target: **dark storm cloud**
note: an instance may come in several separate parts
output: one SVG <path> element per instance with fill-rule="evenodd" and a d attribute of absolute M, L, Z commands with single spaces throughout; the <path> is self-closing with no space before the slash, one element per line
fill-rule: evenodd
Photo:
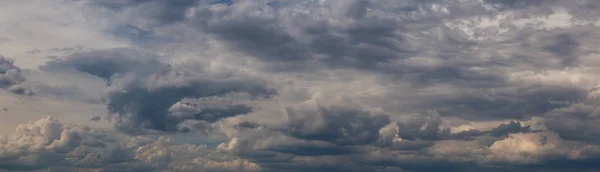
<path fill-rule="evenodd" d="M 406 9 L 397 11 L 398 18 L 383 17 L 365 12 L 376 7 L 382 8 L 378 2 L 362 1 L 352 1 L 348 7 L 339 7 L 326 2 L 329 8 L 339 8 L 341 15 L 320 20 L 311 14 L 297 13 L 275 9 L 261 2 L 251 2 L 245 1 L 218 8 L 198 8 L 191 23 L 201 31 L 214 36 L 234 50 L 256 57 L 278 70 L 291 71 L 315 69 L 314 62 L 331 68 L 358 69 L 368 72 L 382 73 L 398 80 L 406 80 L 418 87 L 440 84 L 448 84 L 467 89 L 473 88 L 485 92 L 492 88 L 506 88 L 517 83 L 509 81 L 507 74 L 518 68 L 534 69 L 539 71 L 561 67 L 577 66 L 579 57 L 590 52 L 580 51 L 579 36 L 566 29 L 561 33 L 543 32 L 536 34 L 521 33 L 500 41 L 489 40 L 479 41 L 471 39 L 462 31 L 442 25 L 443 21 L 469 15 L 493 15 L 494 11 L 482 11 L 480 6 L 467 7 L 452 1 L 447 3 L 450 14 L 444 14 L 434 10 L 435 1 L 407 3 L 404 4 L 424 11 L 420 13 Z M 442 100 L 439 106 L 428 108 L 442 111 L 444 116 L 453 115 L 464 117 L 468 119 L 523 119 L 561 106 L 550 104 L 545 99 L 552 97 L 556 99 L 573 100 L 578 98 L 574 87 L 573 96 L 560 93 L 542 93 L 524 96 L 522 100 L 484 100 L 477 97 L 457 97 L 453 100 Z M 442 66 L 422 66 L 411 64 L 394 63 L 418 55 L 441 60 Z M 508 55 L 513 58 L 493 58 L 498 60 L 481 61 L 476 57 L 488 50 L 494 57 Z M 527 40 L 521 38 L 546 39 L 548 41 L 532 42 L 527 45 L 514 46 Z M 262 9 L 254 15 L 238 15 L 247 12 L 248 8 Z M 549 52 L 553 56 L 536 55 L 540 52 Z M 560 59 L 560 64 L 552 64 L 553 59 Z M 423 28 L 414 29 L 409 27 L 423 25 Z M 475 68 L 482 68 L 490 70 L 472 70 Z M 534 105 L 521 103 L 531 101 Z M 335 23 L 327 19 L 336 19 Z M 458 107 L 463 105 L 476 107 Z M 496 107 L 504 110 L 495 111 Z"/>
<path fill-rule="evenodd" d="M 318 56 L 324 56 L 322 62 L 331 66 L 342 67 L 351 67 L 372 70 L 378 70 L 378 64 L 389 62 L 390 60 L 407 57 L 414 53 L 410 44 L 406 42 L 402 35 L 395 32 L 400 30 L 399 23 L 393 20 L 377 19 L 362 19 L 353 24 L 346 26 L 332 26 L 327 23 L 306 28 L 305 32 L 310 40 L 309 46 L 314 54 Z"/>
<path fill-rule="evenodd" d="M 307 107 L 307 109 L 299 108 L 287 108 L 286 113 L 289 119 L 289 123 L 284 132 L 293 137 L 306 140 L 316 140 L 323 141 L 342 146 L 355 145 L 361 145 L 373 143 L 379 138 L 379 130 L 391 122 L 389 117 L 385 115 L 375 114 L 359 109 L 341 106 L 322 107 L 318 107 Z"/>
<path fill-rule="evenodd" d="M 520 70 L 545 71 L 577 66 L 580 56 L 590 53 L 581 50 L 583 43 L 579 34 L 582 30 L 542 31 L 519 31 L 514 35 L 507 35 L 504 40 L 475 40 L 462 31 L 445 26 L 441 23 L 464 16 L 491 15 L 498 11 L 478 11 L 482 8 L 473 8 L 471 12 L 465 7 L 454 6 L 457 2 L 442 2 L 432 1 L 411 6 L 413 10 L 397 11 L 401 20 L 369 15 L 366 9 L 376 6 L 364 1 L 354 1 L 348 9 L 343 10 L 341 17 L 335 16 L 322 20 L 311 18 L 310 14 L 296 14 L 303 17 L 290 17 L 283 13 L 270 13 L 271 8 L 258 5 L 263 10 L 258 15 L 246 16 L 235 16 L 236 12 L 243 13 L 240 9 L 257 4 L 248 2 L 220 8 L 218 12 L 207 9 L 198 11 L 194 23 L 201 30 L 213 35 L 232 49 L 257 58 L 267 63 L 286 65 L 315 61 L 330 68 L 359 69 L 365 72 L 383 73 L 417 87 L 426 87 L 438 84 L 447 84 L 466 92 L 481 92 L 447 97 L 434 97 L 428 102 L 421 102 L 422 109 L 435 110 L 443 117 L 451 116 L 469 120 L 484 121 L 502 119 L 525 120 L 568 105 L 555 102 L 579 102 L 587 96 L 585 89 L 572 85 L 557 85 L 515 80 L 507 75 Z M 356 130 L 349 126 L 370 126 L 375 123 L 364 115 L 348 115 L 356 112 L 339 112 L 324 107 L 325 110 L 303 113 L 288 110 L 289 128 L 283 132 L 288 136 L 303 140 L 328 142 L 338 147 L 330 147 L 310 145 L 296 145 L 297 150 L 286 146 L 275 147 L 268 150 L 280 153 L 304 156 L 342 155 L 357 151 L 345 151 L 352 145 L 374 144 L 380 136 L 378 131 L 385 125 L 361 128 L 367 137 L 342 137 L 344 132 L 351 133 Z M 490 143 L 504 139 L 509 134 L 529 133 L 536 132 L 529 127 L 514 121 L 489 130 L 470 130 L 454 133 L 441 127 L 441 117 L 432 119 L 399 121 L 397 137 L 413 142 L 398 144 L 399 150 L 422 150 L 441 140 L 473 140 L 479 137 L 494 137 Z M 438 171 L 443 168 L 452 171 L 470 170 L 475 171 L 484 169 L 502 171 L 507 169 L 481 167 L 475 164 L 425 158 L 428 163 L 413 162 L 395 165 L 398 161 L 390 159 L 390 164 L 381 166 L 395 166 L 417 171 Z M 409 63 L 394 63 L 419 56 L 440 60 L 441 65 L 417 65 Z M 503 9 L 522 8 L 543 3 L 541 2 L 494 1 L 488 3 L 503 3 Z M 286 164 L 276 164 L 260 161 L 264 165 L 278 170 L 297 165 L 308 169 L 310 165 Z M 329 167 L 309 168 L 313 170 L 342 170 L 340 163 Z M 447 6 L 448 14 L 436 10 L 432 4 Z M 410 18 L 419 15 L 418 10 L 429 12 L 422 18 Z M 324 114 L 335 114 L 347 114 L 339 118 Z M 327 118 L 335 119 L 341 122 L 331 123 Z M 481 58 L 483 53 L 492 53 L 485 58 Z M 496 89 L 509 91 L 496 92 Z M 538 15 L 543 12 L 531 12 Z M 346 122 L 352 120 L 364 122 Z M 355 123 L 364 125 L 351 125 Z"/>
<path fill-rule="evenodd" d="M 242 105 L 238 105 L 219 107 L 207 107 L 202 109 L 190 118 L 170 118 L 168 110 L 171 106 L 184 98 L 198 98 L 218 96 L 223 96 L 229 93 L 245 92 L 255 97 L 274 95 L 274 91 L 266 87 L 265 83 L 259 79 L 252 79 L 241 76 L 221 75 L 214 74 L 209 71 L 204 71 L 200 67 L 196 67 L 198 72 L 190 72 L 184 68 L 179 69 L 158 61 L 156 55 L 132 49 L 108 49 L 74 54 L 64 60 L 51 61 L 41 68 L 47 70 L 63 70 L 71 68 L 78 71 L 104 78 L 108 80 L 108 86 L 103 97 L 109 111 L 127 122 L 118 125 L 123 128 L 134 129 L 138 127 L 163 131 L 177 131 L 179 123 L 185 119 L 200 120 L 214 122 L 222 118 L 250 112 L 252 108 Z"/>
<path fill-rule="evenodd" d="M 324 7 L 342 11 L 340 16 L 331 16 L 331 18 L 341 21 L 335 23 L 325 19 L 319 19 L 312 15 L 282 10 L 289 7 L 284 6 L 279 9 L 274 8 L 269 2 L 243 1 L 217 7 L 201 6 L 193 10 L 194 14 L 191 18 L 186 20 L 182 18 L 184 11 L 198 2 L 188 0 L 168 2 L 146 0 L 144 1 L 103 1 L 97 2 L 109 7 L 113 4 L 120 4 L 126 7 L 144 4 L 158 4 L 165 3 L 161 7 L 153 8 L 138 7 L 154 14 L 161 14 L 163 9 L 171 9 L 178 12 L 167 13 L 165 18 L 158 17 L 153 19 L 159 21 L 179 21 L 187 23 L 203 32 L 213 35 L 222 42 L 227 44 L 233 49 L 263 60 L 273 62 L 279 65 L 297 65 L 298 61 L 310 62 L 315 61 L 334 67 L 364 69 L 368 71 L 383 71 L 404 74 L 404 69 L 412 66 L 387 66 L 391 61 L 419 55 L 433 55 L 429 52 L 435 52 L 440 54 L 432 54 L 440 58 L 451 58 L 468 55 L 464 53 L 472 47 L 490 44 L 499 44 L 503 42 L 487 42 L 467 40 L 465 34 L 458 31 L 454 31 L 442 25 L 442 21 L 464 16 L 481 15 L 492 15 L 494 11 L 486 11 L 480 6 L 449 1 L 445 2 L 430 1 L 416 2 L 409 1 L 398 3 L 404 5 L 385 7 L 384 2 L 361 0 L 355 0 L 344 6 L 329 1 L 325 2 Z M 575 42 L 560 42 L 545 48 L 558 53 L 562 56 L 577 47 Z M 400 14 L 397 18 L 384 17 L 379 15 L 369 15 L 368 10 L 381 10 L 380 9 L 397 8 L 394 12 Z M 514 0 L 508 1 L 499 1 L 495 0 L 488 3 L 497 4 L 527 4 L 535 2 Z M 448 6 L 449 14 L 439 13 L 433 6 L 438 3 Z M 409 39 L 407 36 L 413 37 L 417 36 L 433 38 L 435 41 L 422 42 L 413 38 Z M 443 32 L 431 35 L 420 31 L 441 28 Z M 260 9 L 260 12 L 252 15 L 241 15 L 255 9 Z M 453 76 L 449 78 L 474 80 L 460 76 Z M 572 63 L 574 57 L 568 57 L 564 63 Z M 415 8 L 423 12 L 407 10 L 403 7 Z M 418 25 L 423 25 L 427 27 L 416 29 L 409 29 Z M 295 61 L 291 63 L 280 63 L 280 61 Z M 287 68 L 279 66 L 280 70 Z M 474 72 L 473 76 L 479 75 Z"/>
<path fill-rule="evenodd" d="M 560 169 L 577 171 L 597 167 L 590 163 L 597 157 L 598 132 L 598 104 L 586 87 L 598 85 L 588 73 L 597 72 L 595 57 L 599 34 L 594 24 L 576 24 L 582 20 L 594 21 L 598 16 L 594 1 L 491 0 L 477 1 L 433 0 L 374 0 L 285 2 L 281 1 L 238 1 L 216 2 L 188 0 L 165 1 L 159 0 L 91 1 L 93 5 L 111 10 L 121 17 L 117 24 L 133 31 L 113 32 L 114 36 L 131 38 L 134 43 L 151 42 L 154 33 L 188 35 L 193 47 L 198 47 L 198 42 L 209 42 L 214 49 L 221 62 L 245 72 L 232 71 L 186 62 L 182 65 L 168 63 L 166 58 L 152 53 L 129 49 L 114 49 L 75 53 L 64 60 L 54 59 L 41 68 L 47 71 L 72 70 L 100 77 L 108 81 L 104 96 L 108 110 L 119 118 L 118 129 L 136 134 L 144 133 L 145 129 L 194 133 L 195 129 L 204 129 L 206 135 L 218 131 L 228 142 L 215 146 L 218 151 L 208 150 L 196 145 L 172 145 L 168 139 L 140 142 L 133 157 L 140 161 L 174 171 L 186 171 L 175 167 L 181 161 L 195 163 L 182 165 L 193 171 L 195 167 L 206 167 L 216 162 L 198 163 L 216 159 L 220 162 L 230 158 L 247 163 L 232 165 L 238 167 L 259 166 L 261 171 L 524 171 Z M 310 97 L 277 95 L 270 84 L 280 91 L 289 91 L 287 85 L 307 90 L 307 94 L 342 95 L 356 99 L 357 105 L 337 104 L 332 100 L 296 104 Z M 468 123 L 510 121 L 496 126 L 452 132 L 458 125 L 445 125 L 455 119 Z M 123 161 L 107 153 L 106 161 L 100 164 L 128 162 L 132 159 L 128 154 Z M 31 161 L 36 168 L 64 162 L 45 161 L 43 157 Z M 230 93 L 248 94 L 247 101 L 239 100 Z M 234 101 L 213 103 L 208 99 L 216 97 Z M 10 161 L 14 168 L 24 168 L 23 161 Z M 133 169 L 135 165 L 124 163 L 122 169 Z M 213 63 L 202 54 L 198 61 Z M 90 161 L 97 162 L 96 156 L 86 154 Z M 202 40 L 194 40 L 191 35 L 201 35 Z M 401 118 L 416 111 L 415 117 Z M 322 72 L 324 77 L 306 71 Z M 220 53 L 236 56 L 221 58 Z M 284 118 L 275 115 L 282 109 Z M 417 112 L 432 111 L 435 115 Z M 109 171 L 122 166 L 110 166 Z M 261 99 L 272 96 L 273 100 Z"/>
<path fill-rule="evenodd" d="M 230 21 L 225 20 L 218 23 L 207 26 L 206 30 L 217 35 L 221 39 L 244 52 L 265 60 L 291 61 L 304 60 L 310 58 L 308 53 L 302 51 L 302 46 L 292 37 L 287 33 L 285 33 L 281 27 L 276 25 L 275 21 L 264 19 L 255 19 L 251 18 L 245 19 L 241 18 Z"/>
<path fill-rule="evenodd" d="M 287 108 L 288 122 L 282 127 L 266 127 L 274 129 L 269 131 L 258 129 L 254 130 L 258 135 L 247 137 L 243 140 L 236 140 L 236 153 L 244 157 L 257 160 L 265 168 L 276 171 L 293 167 L 297 170 L 303 169 L 320 170 L 344 170 L 346 165 L 370 170 L 387 168 L 396 170 L 401 169 L 405 170 L 432 171 L 443 169 L 453 169 L 457 171 L 468 169 L 486 169 L 475 164 L 455 162 L 429 157 L 418 152 L 428 149 L 437 141 L 446 140 L 475 140 L 479 137 L 493 136 L 491 143 L 503 139 L 510 134 L 527 133 L 535 132 L 528 126 L 523 126 L 520 122 L 512 121 L 488 130 L 468 130 L 456 133 L 450 133 L 450 128 L 442 128 L 440 116 L 431 115 L 430 117 L 416 116 L 409 120 L 405 119 L 398 122 L 397 128 L 393 134 L 397 137 L 406 140 L 399 143 L 386 143 L 382 139 L 393 139 L 384 136 L 389 134 L 381 130 L 390 122 L 386 116 L 382 116 L 348 106 L 317 106 L 305 103 L 293 108 Z M 418 154 L 423 159 L 403 163 L 393 160 L 387 162 L 371 160 L 363 160 L 369 151 L 387 151 L 404 151 Z M 334 162 L 313 166 L 287 159 L 285 155 L 302 156 L 308 156 L 317 159 L 327 157 Z M 271 132 L 284 133 L 283 137 Z M 242 130 L 251 130 L 254 128 L 247 128 Z M 314 160 L 317 165 L 320 161 Z M 424 161 L 419 164 L 415 161 Z"/>
<path fill-rule="evenodd" d="M 577 102 L 583 100 L 587 95 L 586 91 L 575 87 L 557 87 L 549 86 L 535 85 L 528 88 L 522 88 L 515 92 L 508 95 L 498 95 L 496 99 L 488 99 L 477 96 L 466 96 L 447 99 L 441 99 L 433 102 L 434 106 L 433 109 L 437 109 L 441 116 L 457 116 L 464 119 L 475 120 L 504 119 L 512 119 L 517 120 L 528 119 L 529 117 L 536 116 L 555 109 L 564 107 L 567 105 L 554 102 Z M 501 97 L 511 97 L 509 99 Z"/>
<path fill-rule="evenodd" d="M 204 79 L 190 80 L 185 84 L 190 86 L 169 85 L 149 90 L 139 83 L 132 83 L 123 89 L 128 90 L 124 92 L 121 90 L 107 91 L 105 96 L 108 108 L 111 113 L 129 115 L 133 126 L 142 126 L 146 128 L 164 131 L 171 131 L 176 130 L 177 122 L 173 123 L 168 118 L 168 109 L 175 103 L 184 98 L 219 96 L 232 92 L 248 92 L 257 96 L 272 94 L 272 91 L 264 87 L 260 82 L 231 79 L 218 80 Z M 208 117 L 210 112 L 195 114 L 193 119 L 214 121 L 220 117 Z M 227 109 L 225 110 L 221 109 L 222 112 L 229 111 L 236 111 L 237 106 L 233 106 L 231 110 Z M 205 110 L 211 111 L 210 108 Z"/>
<path fill-rule="evenodd" d="M 315 60 L 330 66 L 341 67 L 374 68 L 377 63 L 385 63 L 392 59 L 404 57 L 408 54 L 412 53 L 410 45 L 406 43 L 403 37 L 395 32 L 401 28 L 398 22 L 390 19 L 364 18 L 369 1 L 352 1 L 346 13 L 346 17 L 356 19 L 356 23 L 344 25 L 336 25 L 326 21 L 314 20 L 304 17 L 272 16 L 276 10 L 259 2 L 247 1 L 233 4 L 219 11 L 209 8 L 201 9 L 195 13 L 194 23 L 203 31 L 215 35 L 218 39 L 231 46 L 232 48 L 266 61 L 271 61 L 276 63 L 290 61 L 290 65 L 301 62 L 309 62 Z M 265 9 L 263 14 L 243 16 L 237 16 L 237 13 L 245 12 L 246 7 L 256 7 Z M 294 35 L 288 31 L 290 26 L 297 27 L 301 35 Z M 314 58 L 319 55 L 319 59 Z M 289 21 L 283 22 L 284 19 Z"/>
<path fill-rule="evenodd" d="M 291 61 L 300 62 L 311 59 L 310 54 L 304 45 L 286 31 L 285 27 L 281 25 L 278 17 L 269 17 L 273 9 L 260 2 L 243 1 L 226 7 L 222 10 L 216 10 L 213 8 L 198 8 L 193 19 L 193 26 L 204 32 L 208 33 L 214 36 L 236 50 L 266 61 Z M 263 14 L 251 15 L 240 15 L 238 14 L 250 11 L 244 11 L 247 7 L 252 8 L 264 8 L 265 12 Z"/>
<path fill-rule="evenodd" d="M 600 119 L 598 118 L 600 113 L 598 110 L 600 103 L 596 97 L 583 102 L 570 104 L 569 106 L 551 111 L 546 114 L 545 115 L 544 123 L 549 130 L 557 132 L 564 140 L 569 140 L 581 141 L 595 144 L 600 143 L 600 132 L 597 132 L 599 128 L 596 124 Z"/>
<path fill-rule="evenodd" d="M 7 88 L 13 85 L 19 84 L 25 81 L 25 79 L 20 73 L 20 68 L 16 67 L 14 64 L 14 60 L 3 56 L 0 56 L 0 73 L 2 77 L 2 81 L 0 85 L 3 88 Z"/>
<path fill-rule="evenodd" d="M 0 55 L 0 88 L 13 93 L 23 95 L 29 95 L 33 94 L 32 90 L 21 83 L 25 83 L 25 78 L 22 73 L 20 68 L 14 65 L 14 60 Z"/>
<path fill-rule="evenodd" d="M 440 58 L 441 65 L 426 66 L 402 65 L 399 71 L 403 74 L 394 77 L 401 81 L 407 79 L 409 84 L 413 84 L 417 87 L 424 87 L 436 85 L 450 85 L 456 88 L 456 92 L 480 92 L 476 94 L 468 93 L 449 96 L 440 96 L 426 103 L 422 102 L 414 106 L 437 111 L 443 116 L 455 116 L 470 120 L 487 120 L 500 119 L 521 120 L 542 114 L 555 109 L 564 107 L 567 105 L 553 102 L 578 102 L 583 100 L 587 97 L 586 88 L 572 84 L 546 83 L 528 80 L 514 80 L 514 76 L 506 75 L 510 73 L 517 73 L 521 71 L 530 71 L 540 76 L 550 76 L 546 71 L 561 70 L 566 70 L 585 65 L 581 60 L 582 57 L 592 55 L 597 52 L 585 45 L 596 44 L 588 38 L 596 36 L 591 26 L 575 26 L 571 28 L 558 28 L 550 30 L 532 31 L 523 31 L 518 37 L 512 38 L 508 36 L 508 42 L 501 42 L 497 45 L 481 44 L 477 46 L 489 46 L 498 48 L 486 50 L 485 53 L 493 53 L 492 57 L 499 60 L 493 60 L 477 61 L 472 63 L 459 59 L 479 56 L 477 54 L 482 52 L 468 50 L 457 54 L 461 58 Z M 494 54 L 501 49 L 505 54 Z M 472 70 L 477 68 L 485 70 Z M 506 91 L 497 92 L 498 89 Z M 509 58 L 499 58 L 503 56 Z"/>
<path fill-rule="evenodd" d="M 407 6 L 424 10 L 423 14 L 402 8 L 396 9 L 398 13 L 410 15 L 426 15 L 422 18 L 412 18 L 408 16 L 400 16 L 396 18 L 373 15 L 368 15 L 367 10 L 375 8 L 387 8 L 375 1 L 355 0 L 347 4 L 328 1 L 322 6 L 316 6 L 314 11 L 325 10 L 319 8 L 330 8 L 334 14 L 329 18 L 323 18 L 303 13 L 297 13 L 292 10 L 275 9 L 262 2 L 243 1 L 229 6 L 217 8 L 199 8 L 193 17 L 192 23 L 202 31 L 213 35 L 236 51 L 240 51 L 262 60 L 282 65 L 290 65 L 302 62 L 318 62 L 330 67 L 343 68 L 355 68 L 371 71 L 402 73 L 398 68 L 407 66 L 386 66 L 386 64 L 399 59 L 420 55 L 429 49 L 445 49 L 455 54 L 447 54 L 445 58 L 456 56 L 463 49 L 475 45 L 473 41 L 468 41 L 463 37 L 453 35 L 462 33 L 443 33 L 443 38 L 434 42 L 425 42 L 421 43 L 406 37 L 419 35 L 419 31 L 440 27 L 441 20 L 469 14 L 464 9 L 456 7 L 457 13 L 450 16 L 440 16 L 428 6 L 432 2 L 406 2 Z M 238 15 L 247 12 L 248 8 L 257 8 L 262 10 L 254 15 Z M 291 63 L 283 64 L 279 61 L 294 61 Z M 421 24 L 423 28 L 410 28 Z M 328 19 L 336 19 L 335 23 Z"/>

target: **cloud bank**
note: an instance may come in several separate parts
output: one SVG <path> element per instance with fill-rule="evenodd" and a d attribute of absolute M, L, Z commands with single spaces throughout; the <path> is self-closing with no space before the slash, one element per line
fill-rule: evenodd
<path fill-rule="evenodd" d="M 591 0 L 478 0 L 470 1 L 448 0 L 352 0 L 346 1 L 320 0 L 287 1 L 273 0 L 239 0 L 227 1 L 193 0 L 170 1 L 154 0 L 77 0 L 55 3 L 87 8 L 80 13 L 102 21 L 102 35 L 124 42 L 130 46 L 80 48 L 49 59 L 36 70 L 46 76 L 79 76 L 72 89 L 101 88 L 99 95 L 85 97 L 100 101 L 106 106 L 107 116 L 90 118 L 95 121 L 110 120 L 117 131 L 98 131 L 91 128 L 60 123 L 57 119 L 47 118 L 20 126 L 13 136 L 2 139 L 0 170 L 46 170 L 50 168 L 62 168 L 66 170 L 135 171 L 489 171 L 594 171 L 599 156 L 598 101 L 599 80 L 594 75 L 600 68 L 596 46 L 600 41 L 598 2 Z M 5 82 L 0 87 L 9 90 L 25 81 L 12 61 L 2 58 Z M 59 94 L 51 87 L 38 86 L 38 91 L 47 94 Z M 87 91 L 72 91 L 64 97 L 77 97 Z M 103 82 L 84 82 L 82 78 L 95 79 Z M 41 50 L 31 54 L 51 54 Z M 90 24 L 73 20 L 73 24 Z"/>

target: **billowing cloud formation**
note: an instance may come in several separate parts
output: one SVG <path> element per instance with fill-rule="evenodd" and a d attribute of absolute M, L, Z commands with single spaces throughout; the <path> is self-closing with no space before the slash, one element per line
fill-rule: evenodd
<path fill-rule="evenodd" d="M 16 94 L 33 94 L 33 92 L 28 88 L 21 84 L 25 81 L 25 77 L 21 74 L 21 69 L 14 65 L 14 60 L 0 55 L 0 88 L 7 90 Z"/>
<path fill-rule="evenodd" d="M 128 157 L 117 150 L 111 151 L 106 149 L 114 140 L 108 137 L 107 133 L 92 130 L 88 127 L 82 127 L 60 123 L 56 118 L 48 117 L 28 124 L 19 125 L 14 134 L 8 137 L 4 137 L 0 143 L 0 158 L 2 159 L 1 168 L 11 170 L 28 170 L 48 168 L 50 166 L 65 166 L 77 164 L 92 166 L 96 163 L 102 164 L 107 163 L 118 163 L 122 161 L 126 161 Z M 101 151 L 94 151 L 99 149 Z"/>
<path fill-rule="evenodd" d="M 198 170 L 221 171 L 257 171 L 260 167 L 256 164 L 243 159 L 235 158 L 204 145 L 176 144 L 166 137 L 154 139 L 139 136 L 126 139 L 121 138 L 107 132 L 91 129 L 85 126 L 78 126 L 61 123 L 56 118 L 48 117 L 28 124 L 20 125 L 11 137 L 3 137 L 0 141 L 0 169 L 15 170 L 25 170 L 48 169 L 49 167 L 71 171 L 79 170 L 110 171 L 120 170 L 131 171 L 159 171 L 163 170 L 176 171 L 194 171 Z"/>
<path fill-rule="evenodd" d="M 79 0 L 66 2 L 86 7 L 86 14 L 98 19 L 108 34 L 130 42 L 134 48 L 118 48 L 78 51 L 65 57 L 54 58 L 40 68 L 45 74 L 72 73 L 106 81 L 102 98 L 112 116 L 117 118 L 116 128 L 129 134 L 130 141 L 118 140 L 119 146 L 107 146 L 95 151 L 126 150 L 128 158 L 109 162 L 110 157 L 90 160 L 86 167 L 111 171 L 118 169 L 148 171 L 146 167 L 170 171 L 183 171 L 206 167 L 208 171 L 536 171 L 591 171 L 596 170 L 600 143 L 598 90 L 600 82 L 594 74 L 600 71 L 599 51 L 594 47 L 600 43 L 598 2 L 593 0 L 471 0 L 351 0 L 347 1 L 321 0 L 288 1 L 276 0 L 237 0 L 233 1 L 187 0 L 170 1 L 156 0 Z M 51 165 L 71 168 L 76 161 L 48 158 L 82 146 L 78 143 L 60 150 L 47 148 L 51 143 L 45 142 L 33 152 L 17 152 L 1 169 L 19 168 L 42 169 Z"/>
<path fill-rule="evenodd" d="M 360 145 L 372 143 L 378 139 L 379 135 L 379 130 L 391 122 L 387 115 L 374 115 L 369 112 L 359 109 L 341 106 L 321 107 L 315 102 L 308 102 L 295 108 L 289 108 L 285 110 L 288 116 L 289 123 L 285 132 L 293 137 L 306 140 L 316 140 L 323 141 L 338 145 Z"/>
<path fill-rule="evenodd" d="M 192 69 L 185 66 L 172 65 L 158 61 L 155 55 L 132 49 L 113 49 L 80 53 L 74 54 L 64 60 L 51 61 L 41 68 L 49 71 L 56 70 L 65 70 L 72 69 L 107 79 L 107 87 L 103 97 L 110 113 L 117 114 L 120 121 L 118 125 L 121 129 L 136 132 L 139 127 L 162 131 L 176 131 L 181 130 L 178 126 L 184 119 L 199 120 L 214 122 L 221 118 L 247 113 L 251 111 L 251 107 L 241 105 L 225 106 L 220 108 L 212 107 L 206 107 L 196 114 L 189 116 L 175 115 L 169 116 L 169 108 L 184 98 L 201 98 L 225 96 L 230 93 L 247 93 L 252 97 L 269 96 L 276 93 L 266 86 L 264 82 L 257 78 L 246 77 L 242 75 L 225 71 L 215 71 L 208 66 L 196 66 Z M 226 116 L 221 113 L 232 113 Z"/>

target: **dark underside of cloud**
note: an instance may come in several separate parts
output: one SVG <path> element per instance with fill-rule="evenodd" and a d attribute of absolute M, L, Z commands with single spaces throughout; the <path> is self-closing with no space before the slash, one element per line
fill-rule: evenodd
<path fill-rule="evenodd" d="M 163 63 L 157 60 L 157 55 L 133 49 L 111 49 L 72 54 L 64 60 L 51 61 L 40 68 L 48 71 L 59 70 L 72 70 L 85 73 L 106 79 L 108 84 L 103 98 L 110 113 L 115 114 L 119 121 L 118 125 L 121 129 L 136 132 L 142 128 L 163 131 L 175 131 L 182 130 L 178 125 L 185 120 L 196 120 L 212 122 L 218 121 L 219 119 L 248 113 L 252 111 L 251 107 L 240 105 L 234 105 L 218 107 L 201 107 L 199 112 L 189 112 L 183 115 L 170 115 L 169 108 L 184 98 L 192 98 L 223 97 L 230 93 L 247 93 L 254 98 L 267 97 L 276 93 L 268 87 L 259 79 L 245 78 L 241 76 L 236 76 L 216 74 L 211 71 L 200 69 L 193 71 Z"/>
<path fill-rule="evenodd" d="M 115 119 L 115 127 L 129 139 L 117 138 L 89 128 L 70 126 L 50 117 L 20 127 L 13 137 L 0 139 L 0 161 L 0 170 L 41 170 L 57 166 L 66 170 L 135 171 L 325 171 L 591 171 L 600 168 L 596 162 L 600 157 L 600 101 L 598 97 L 599 81 L 594 74 L 600 71 L 600 62 L 596 45 L 600 44 L 598 0 L 488 0 L 470 1 L 448 0 L 309 0 L 299 1 L 267 0 L 261 1 L 243 0 L 225 1 L 203 0 L 76 0 L 91 9 L 115 14 L 107 18 L 117 23 L 109 34 L 120 37 L 119 33 L 111 32 L 125 26 L 140 34 L 130 40 L 137 48 L 113 48 L 81 51 L 49 61 L 39 69 L 47 74 L 74 73 L 105 81 L 101 98 L 110 115 L 91 120 Z M 23 94 L 17 87 L 25 81 L 12 60 L 2 57 L 0 61 L 0 88 Z M 40 86 L 38 90 L 50 92 L 55 89 Z M 195 139 L 212 140 L 191 143 Z"/>
<path fill-rule="evenodd" d="M 30 95 L 34 93 L 31 90 L 31 89 L 23 85 L 23 82 L 25 82 L 25 78 L 21 72 L 20 68 L 14 65 L 14 60 L 0 55 L 0 89 L 11 92 L 17 94 L 26 95 Z"/>

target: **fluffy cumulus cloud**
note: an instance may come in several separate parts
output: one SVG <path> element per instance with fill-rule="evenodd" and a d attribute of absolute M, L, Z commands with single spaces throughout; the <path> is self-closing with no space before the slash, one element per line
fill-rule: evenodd
<path fill-rule="evenodd" d="M 205 145 L 179 144 L 173 143 L 170 138 L 162 136 L 154 139 L 140 136 L 136 137 L 118 137 L 114 134 L 107 131 L 95 130 L 88 127 L 62 123 L 53 117 L 48 117 L 27 124 L 19 125 L 13 135 L 7 137 L 3 137 L 0 143 L 0 157 L 2 161 L 0 168 L 8 170 L 20 170 L 61 169 L 69 171 L 83 170 L 104 171 L 126 170 L 133 171 L 160 171 L 164 170 L 181 171 L 207 170 L 212 171 L 258 171 L 260 166 L 247 160 L 231 156 L 226 153 L 211 149 Z"/>
<path fill-rule="evenodd" d="M 0 35 L 0 50 L 16 57 L 16 61 L 0 57 L 0 88 L 19 94 L 37 93 L 26 100 L 49 96 L 61 97 L 58 101 L 74 101 L 105 106 L 106 113 L 89 114 L 94 124 L 110 124 L 102 129 L 63 123 L 51 117 L 19 126 L 13 135 L 0 139 L 0 170 L 181 171 L 530 171 L 593 171 L 599 167 L 595 162 L 600 159 L 600 109 L 599 93 L 600 82 L 594 74 L 600 71 L 600 53 L 595 46 L 599 44 L 600 3 L 594 0 L 328 0 L 285 1 L 281 0 L 49 0 L 54 6 L 32 0 L 8 0 L 8 4 L 17 7 L 30 3 L 40 10 L 22 15 L 36 21 L 0 17 L 0 23 L 22 28 L 49 27 L 26 30 L 30 37 L 18 30 L 3 28 L 15 34 Z M 59 26 L 75 30 L 71 34 L 55 34 L 56 45 L 26 44 L 32 40 L 49 40 L 47 34 Z M 56 4 L 70 10 L 56 10 Z M 28 69 L 18 68 L 20 60 Z M 51 57 L 33 63 L 41 56 Z M 22 53 L 14 52 L 20 49 L 29 49 Z"/>
<path fill-rule="evenodd" d="M 113 151 L 105 150 L 114 140 L 109 138 L 107 134 L 102 132 L 93 130 L 88 127 L 83 127 L 60 123 L 56 118 L 49 117 L 25 124 L 19 125 L 13 135 L 2 138 L 1 146 L 2 168 L 10 170 L 28 170 L 43 169 L 52 166 L 57 166 L 73 164 L 81 164 L 89 165 L 123 161 L 118 158 L 127 159 L 127 156 L 119 155 L 121 153 L 117 150 Z"/>

